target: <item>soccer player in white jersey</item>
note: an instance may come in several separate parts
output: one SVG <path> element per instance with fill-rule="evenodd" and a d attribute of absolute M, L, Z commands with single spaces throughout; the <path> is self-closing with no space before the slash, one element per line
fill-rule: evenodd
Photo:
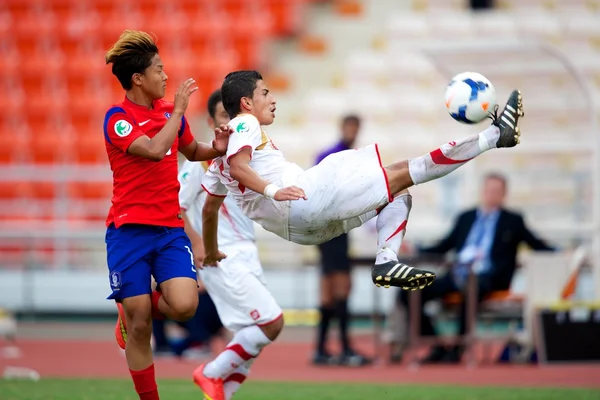
<path fill-rule="evenodd" d="M 204 179 L 206 190 L 216 194 L 231 193 L 244 213 L 266 229 L 292 242 L 307 245 L 322 243 L 352 229 L 377 216 L 378 248 L 375 264 L 372 269 L 372 280 L 378 286 L 394 286 L 412 290 L 421 289 L 432 283 L 436 274 L 407 266 L 398 261 L 397 253 L 403 240 L 412 199 L 406 190 L 411 186 L 424 183 L 444 176 L 486 151 L 496 148 L 517 146 L 520 135 L 518 123 L 523 114 L 521 93 L 516 89 L 512 92 L 502 113 L 498 117 L 498 106 L 490 115 L 492 125 L 479 134 L 447 143 L 423 156 L 394 163 L 384 167 L 376 144 L 353 150 L 347 150 L 330 155 L 317 165 L 305 171 L 295 164 L 288 162 L 263 130 L 264 126 L 272 124 L 275 118 L 276 102 L 259 73 L 255 71 L 237 71 L 227 75 L 221 89 L 224 107 L 231 119 L 228 125 L 217 128 L 215 132 L 232 131 L 226 155 L 216 158 Z M 206 249 L 207 254 L 218 250 Z"/>
<path fill-rule="evenodd" d="M 185 230 L 192 243 L 194 258 L 199 271 L 199 277 L 213 300 L 223 325 L 235 334 L 224 351 L 209 363 L 201 365 L 194 372 L 194 380 L 208 398 L 215 400 L 229 400 L 247 377 L 251 364 L 262 348 L 276 339 L 283 327 L 282 310 L 266 287 L 256 245 L 253 222 L 242 213 L 232 196 L 215 197 L 205 193 L 201 182 L 209 163 L 186 162 L 179 171 L 180 190 L 179 199 L 185 224 Z M 202 208 L 205 204 L 209 213 L 208 225 L 217 228 L 217 237 L 207 238 L 215 241 L 227 255 L 216 268 L 206 265 L 215 263 L 205 258 L 202 233 Z M 229 118 L 223 107 L 219 90 L 210 95 L 208 103 L 209 124 L 213 130 L 216 124 L 225 124 L 229 122 Z"/>

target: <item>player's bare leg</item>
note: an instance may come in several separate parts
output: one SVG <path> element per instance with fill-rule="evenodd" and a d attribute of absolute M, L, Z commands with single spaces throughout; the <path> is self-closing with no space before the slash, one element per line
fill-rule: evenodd
<path fill-rule="evenodd" d="M 386 168 L 391 192 L 395 195 L 412 186 L 440 178 L 452 172 L 469 161 L 486 151 L 495 148 L 514 147 L 520 142 L 519 120 L 524 115 L 521 92 L 515 89 L 511 94 L 504 109 L 500 115 L 497 114 L 498 106 L 490 116 L 493 124 L 481 133 L 456 141 L 450 142 L 431 152 L 420 157 L 394 164 Z"/>
<path fill-rule="evenodd" d="M 177 321 L 187 321 L 195 315 L 198 305 L 198 292 L 197 281 L 186 277 L 173 278 L 163 282 L 160 285 L 160 291 L 153 293 L 153 307 L 169 319 Z"/>
<path fill-rule="evenodd" d="M 158 399 L 157 386 L 156 386 L 152 352 L 151 345 L 152 321 L 151 316 L 151 301 L 149 295 L 141 295 L 124 299 L 122 302 L 127 330 L 125 353 L 128 366 L 133 379 L 136 390 L 141 399 Z"/>
<path fill-rule="evenodd" d="M 430 181 L 445 176 L 484 152 L 492 148 L 513 147 L 519 143 L 520 133 L 518 123 L 523 114 L 522 96 L 517 89 L 511 94 L 502 113 L 498 116 L 496 107 L 490 117 L 493 121 L 490 127 L 477 135 L 446 144 L 424 156 L 393 164 L 386 169 L 390 190 L 397 198 L 382 209 L 377 221 L 378 241 L 379 248 L 375 265 L 372 270 L 372 277 L 376 285 L 395 286 L 412 290 L 422 289 L 433 282 L 436 274 L 415 269 L 398 262 L 396 252 L 399 248 L 404 234 L 402 224 L 406 224 L 410 207 L 410 198 L 408 194 L 402 195 L 403 191 L 414 185 Z"/>
<path fill-rule="evenodd" d="M 270 323 L 262 326 L 253 325 L 246 327 L 236 332 L 233 339 L 228 345 L 213 361 L 201 365 L 194 371 L 193 376 L 195 383 L 201 388 L 205 395 L 212 400 L 229 400 L 247 376 L 251 365 L 264 347 L 271 343 L 276 339 L 283 328 L 284 324 L 283 318 L 281 317 Z"/>

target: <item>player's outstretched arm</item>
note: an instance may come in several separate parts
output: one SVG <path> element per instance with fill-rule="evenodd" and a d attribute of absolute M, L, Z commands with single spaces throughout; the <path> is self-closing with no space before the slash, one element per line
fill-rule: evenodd
<path fill-rule="evenodd" d="M 223 155 L 226 153 L 229 140 L 229 136 L 233 133 L 233 129 L 225 125 L 221 125 L 220 127 L 215 129 L 215 138 L 210 145 L 193 140 L 189 145 L 181 149 L 180 152 L 190 161 L 207 161 Z"/>
<path fill-rule="evenodd" d="M 251 158 L 251 151 L 249 147 L 244 147 L 237 153 L 229 158 L 230 168 L 230 173 L 231 177 L 247 188 L 268 197 L 273 198 L 278 201 L 306 199 L 306 195 L 302 189 L 294 186 L 287 187 L 282 189 L 268 182 L 255 172 L 249 165 Z"/>
<path fill-rule="evenodd" d="M 151 139 L 145 135 L 134 140 L 126 151 L 131 154 L 155 161 L 159 161 L 163 159 L 172 146 L 181 125 L 181 121 L 188 105 L 190 95 L 198 90 L 194 79 L 190 78 L 182 84 L 175 95 L 174 108 L 171 116 L 160 131 Z"/>
<path fill-rule="evenodd" d="M 220 261 L 227 256 L 218 250 L 218 222 L 219 210 L 225 198 L 226 197 L 216 196 L 208 194 L 203 207 L 202 214 L 202 225 L 205 254 L 203 265 L 208 266 L 216 266 L 218 261 Z"/>

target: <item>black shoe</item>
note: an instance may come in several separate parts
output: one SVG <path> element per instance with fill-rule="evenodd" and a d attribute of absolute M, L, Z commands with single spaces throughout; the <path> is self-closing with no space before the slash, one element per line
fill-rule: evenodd
<path fill-rule="evenodd" d="M 457 349 L 452 349 L 448 351 L 447 351 L 443 358 L 439 361 L 442 363 L 447 364 L 458 364 L 461 362 L 462 356 L 462 351 Z"/>
<path fill-rule="evenodd" d="M 432 284 L 436 277 L 434 273 L 411 267 L 396 261 L 389 261 L 382 264 L 375 264 L 372 270 L 372 279 L 376 286 L 383 286 L 388 289 L 390 286 L 399 287 L 405 290 L 417 290 L 422 289 Z"/>
<path fill-rule="evenodd" d="M 336 364 L 336 359 L 332 356 L 329 354 L 325 352 L 316 352 L 313 357 L 312 362 L 313 365 L 331 365 Z"/>
<path fill-rule="evenodd" d="M 403 353 L 400 351 L 395 351 L 390 354 L 389 361 L 390 364 L 401 364 L 403 359 Z"/>
<path fill-rule="evenodd" d="M 502 113 L 498 117 L 498 105 L 495 106 L 489 117 L 493 120 L 492 124 L 498 127 L 500 131 L 500 136 L 496 144 L 496 148 L 506 148 L 513 147 L 520 143 L 520 129 L 518 125 L 520 118 L 524 116 L 522 98 L 522 96 L 519 90 L 514 90 L 509 97 L 509 98 Z"/>
<path fill-rule="evenodd" d="M 421 363 L 425 364 L 429 364 L 440 363 L 444 360 L 448 353 L 448 351 L 445 347 L 441 346 L 436 346 L 432 348 L 430 352 L 426 357 L 421 360 Z"/>
<path fill-rule="evenodd" d="M 339 356 L 338 361 L 339 365 L 350 367 L 357 367 L 369 365 L 373 362 L 371 359 L 358 353 L 353 350 L 347 350 Z"/>

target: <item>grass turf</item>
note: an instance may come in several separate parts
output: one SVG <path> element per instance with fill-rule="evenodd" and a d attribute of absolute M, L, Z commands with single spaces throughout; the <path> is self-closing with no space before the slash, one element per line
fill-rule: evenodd
<path fill-rule="evenodd" d="M 575 389 L 483 387 L 384 385 L 351 384 L 281 383 L 251 381 L 244 385 L 235 397 L 239 400 L 263 400 L 267 399 L 298 400 L 314 399 L 319 400 L 362 400 L 366 399 L 435 400 L 591 400 L 600 400 L 600 390 Z M 50 379 L 43 379 L 37 382 L 20 380 L 0 380 L 0 399 L 5 400 L 137 400 L 131 381 L 126 380 Z M 159 387 L 162 400 L 198 400 L 202 398 L 200 391 L 191 381 L 177 380 L 160 380 Z"/>

